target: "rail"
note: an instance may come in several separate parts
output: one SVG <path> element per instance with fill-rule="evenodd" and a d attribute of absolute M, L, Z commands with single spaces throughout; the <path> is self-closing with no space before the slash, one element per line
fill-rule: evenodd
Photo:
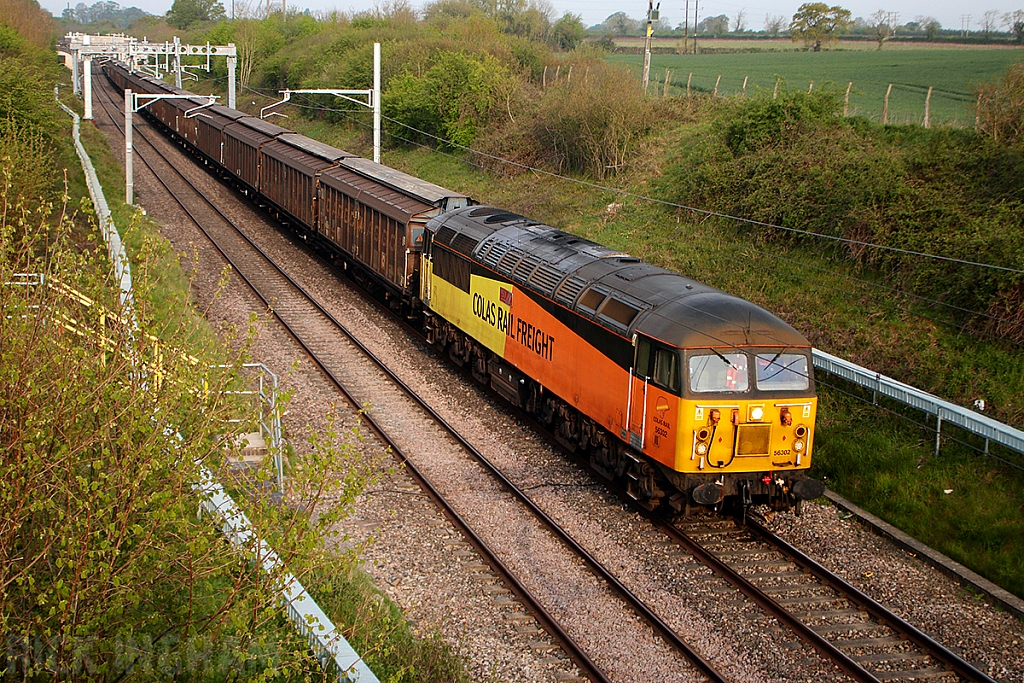
<path fill-rule="evenodd" d="M 874 396 L 882 395 L 930 414 L 936 418 L 936 428 L 935 453 L 939 453 L 942 424 L 947 421 L 985 439 L 984 454 L 989 455 L 989 442 L 994 442 L 1020 453 L 1024 453 L 1024 432 L 974 411 L 946 401 L 926 392 L 817 349 L 813 349 L 813 362 L 815 367 L 872 391 Z"/>
<path fill-rule="evenodd" d="M 377 678 L 294 575 L 285 571 L 279 580 L 278 587 L 287 615 L 301 634 L 307 637 L 309 645 L 325 669 L 334 668 L 339 677 L 352 683 L 380 683 Z M 248 519 L 207 469 L 201 468 L 200 481 L 192 487 L 201 497 L 201 508 L 222 522 L 222 531 L 235 547 L 250 548 L 257 552 L 263 568 L 272 576 L 283 569 L 283 564 L 271 547 L 262 540 L 257 544 Z M 53 93 L 60 107 L 74 119 L 73 139 L 86 176 L 86 180 L 114 268 L 114 274 L 119 286 L 121 306 L 135 325 L 130 266 L 126 251 L 113 221 L 94 167 L 80 139 L 80 116 L 60 102 L 56 87 Z"/>

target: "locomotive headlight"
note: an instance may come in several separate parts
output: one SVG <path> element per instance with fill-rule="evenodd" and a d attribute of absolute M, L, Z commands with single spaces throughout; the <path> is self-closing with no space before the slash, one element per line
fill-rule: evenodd
<path fill-rule="evenodd" d="M 802 452 L 806 444 L 802 441 L 797 440 L 793 445 L 793 449 L 798 453 Z"/>
<path fill-rule="evenodd" d="M 697 443 L 696 450 L 697 454 L 702 456 L 706 454 L 708 449 L 707 444 L 703 443 Z"/>
<path fill-rule="evenodd" d="M 763 419 L 764 415 L 764 409 L 760 406 L 754 406 L 750 411 L 750 417 L 752 421 L 759 421 Z"/>

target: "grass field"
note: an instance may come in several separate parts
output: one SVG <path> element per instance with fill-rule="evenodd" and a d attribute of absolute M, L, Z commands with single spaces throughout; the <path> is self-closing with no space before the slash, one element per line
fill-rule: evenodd
<path fill-rule="evenodd" d="M 794 89 L 820 88 L 829 84 L 844 93 L 851 81 L 849 114 L 863 116 L 881 122 L 885 97 L 889 84 L 893 85 L 890 96 L 888 122 L 896 124 L 923 123 L 928 88 L 933 87 L 930 112 L 932 125 L 974 126 L 975 85 L 999 79 L 1011 64 L 1024 61 L 1024 49 L 948 47 L 891 48 L 864 50 L 865 42 L 851 43 L 857 49 L 837 49 L 819 53 L 796 51 L 769 51 L 721 54 L 678 55 L 654 54 L 651 61 L 651 92 L 662 93 L 666 70 L 671 71 L 669 94 L 685 94 L 688 78 L 693 91 L 713 92 L 717 80 L 719 95 L 740 95 L 746 77 L 748 96 L 760 90 L 772 92 L 779 77 Z M 637 54 L 614 54 L 607 57 L 611 62 L 626 65 L 640 74 L 643 57 Z M 779 45 L 780 50 L 794 44 L 783 41 Z M 701 45 L 716 45 L 710 39 Z M 734 49 L 738 41 L 729 41 Z"/>

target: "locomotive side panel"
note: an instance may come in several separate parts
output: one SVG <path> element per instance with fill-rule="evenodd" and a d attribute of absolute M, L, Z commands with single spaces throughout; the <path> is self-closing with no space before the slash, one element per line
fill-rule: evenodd
<path fill-rule="evenodd" d="M 462 256 L 435 244 L 432 251 L 428 285 L 431 310 L 481 343 L 498 356 L 599 424 L 615 434 L 622 430 L 626 406 L 624 393 L 628 383 L 628 371 L 595 346 L 530 292 L 479 266 L 473 265 Z M 623 339 L 620 344 L 628 348 L 629 342 Z"/>

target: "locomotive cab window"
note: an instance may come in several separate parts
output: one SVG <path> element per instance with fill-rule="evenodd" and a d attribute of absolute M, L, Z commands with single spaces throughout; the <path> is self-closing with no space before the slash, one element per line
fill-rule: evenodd
<path fill-rule="evenodd" d="M 714 353 L 690 356 L 688 365 L 690 390 L 696 393 L 735 393 L 746 392 L 749 387 L 748 365 L 747 356 L 742 353 Z"/>
<path fill-rule="evenodd" d="M 799 390 L 808 390 L 810 377 L 807 358 L 804 354 L 781 353 L 756 354 L 756 384 L 758 389 L 776 391 Z"/>
<path fill-rule="evenodd" d="M 660 387 L 678 395 L 681 387 L 680 381 L 681 373 L 678 352 L 674 349 L 662 346 L 640 337 L 637 342 L 634 373 L 638 378 L 645 379 Z"/>

